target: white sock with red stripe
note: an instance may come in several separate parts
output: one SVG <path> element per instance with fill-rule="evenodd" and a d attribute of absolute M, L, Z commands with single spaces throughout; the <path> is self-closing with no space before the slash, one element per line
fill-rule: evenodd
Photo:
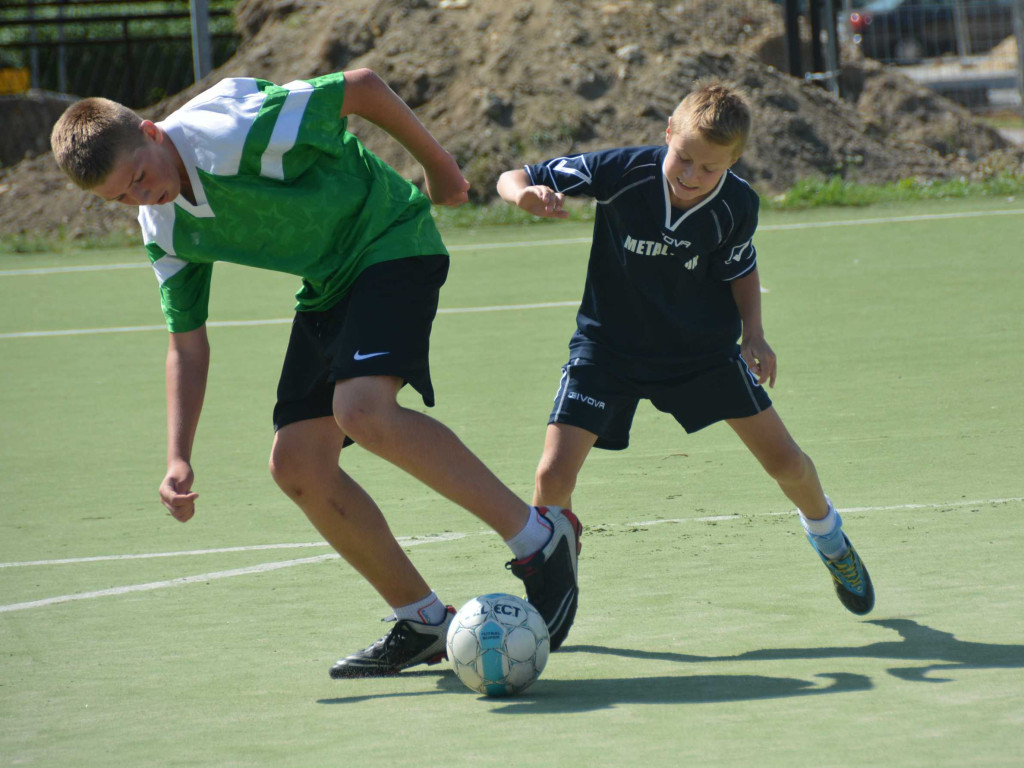
<path fill-rule="evenodd" d="M 537 507 L 531 507 L 529 519 L 523 529 L 515 536 L 505 542 L 511 550 L 515 559 L 522 559 L 538 551 L 547 544 L 553 533 L 552 523 L 539 513 Z"/>
<path fill-rule="evenodd" d="M 447 609 L 432 590 L 429 595 L 421 600 L 411 604 L 393 609 L 396 620 L 405 620 L 432 625 L 440 624 L 445 618 Z"/>

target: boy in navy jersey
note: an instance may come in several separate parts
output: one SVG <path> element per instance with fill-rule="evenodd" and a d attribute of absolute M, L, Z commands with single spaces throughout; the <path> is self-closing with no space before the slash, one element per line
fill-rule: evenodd
<path fill-rule="evenodd" d="M 640 398 L 675 417 L 689 434 L 724 419 L 796 506 L 808 538 L 830 572 L 838 598 L 853 613 L 866 615 L 873 607 L 874 593 L 866 568 L 843 531 L 841 518 L 823 491 L 813 463 L 790 436 L 762 385 L 775 386 L 776 356 L 764 338 L 754 237 L 760 200 L 752 189 L 729 170 L 741 155 L 750 132 L 750 109 L 741 94 L 718 83 L 701 84 L 678 105 L 666 128 L 666 145 L 607 150 L 554 159 L 502 174 L 496 188 L 504 200 L 540 217 L 566 218 L 565 196 L 589 196 L 598 202 L 594 234 L 583 298 L 548 426 L 543 454 L 537 469 L 534 503 L 568 506 L 580 470 L 591 448 L 626 449 L 631 423 Z"/>

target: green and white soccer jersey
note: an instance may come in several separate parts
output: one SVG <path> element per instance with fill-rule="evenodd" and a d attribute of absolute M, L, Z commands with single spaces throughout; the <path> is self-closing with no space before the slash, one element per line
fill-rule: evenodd
<path fill-rule="evenodd" d="M 148 252 L 160 284 L 162 306 L 170 332 L 191 331 L 206 322 L 213 261 L 224 261 L 293 274 L 302 278 L 296 310 L 323 310 L 345 295 L 360 272 L 369 265 L 393 259 L 447 252 L 431 217 L 429 200 L 413 185 L 365 148 L 346 128 L 347 120 L 339 117 L 346 85 L 342 72 L 280 86 L 253 78 L 227 79 L 199 95 L 159 124 L 180 154 L 191 181 L 196 205 L 181 196 L 169 204 L 139 207 L 139 220 Z"/>

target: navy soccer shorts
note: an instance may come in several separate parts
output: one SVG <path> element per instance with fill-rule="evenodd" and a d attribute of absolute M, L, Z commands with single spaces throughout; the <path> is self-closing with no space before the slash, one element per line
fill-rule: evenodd
<path fill-rule="evenodd" d="M 598 435 L 595 447 L 616 450 L 628 448 L 630 429 L 639 401 L 646 398 L 660 411 L 671 414 L 689 434 L 719 421 L 755 415 L 771 406 L 771 399 L 739 355 L 684 376 L 655 381 L 641 381 L 620 375 L 608 366 L 576 358 L 565 365 L 548 423 L 566 424 L 584 429 Z"/>
<path fill-rule="evenodd" d="M 438 303 L 439 292 L 447 277 L 449 262 L 447 254 L 385 261 L 368 267 L 358 276 L 349 293 L 325 312 L 296 312 L 279 383 L 273 418 L 275 431 L 292 422 L 333 415 L 334 382 L 344 379 L 378 375 L 397 376 L 417 390 L 427 407 L 435 405 L 429 366 L 429 338 Z"/>

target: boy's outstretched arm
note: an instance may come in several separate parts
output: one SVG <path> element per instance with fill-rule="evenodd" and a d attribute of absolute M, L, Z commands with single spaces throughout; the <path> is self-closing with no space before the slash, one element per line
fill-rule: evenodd
<path fill-rule="evenodd" d="M 528 175 L 525 170 L 518 169 L 504 172 L 498 179 L 497 190 L 502 199 L 538 217 L 566 219 L 570 215 L 563 207 L 566 196 L 546 186 L 532 185 Z"/>
<path fill-rule="evenodd" d="M 750 369 L 758 378 L 759 385 L 768 382 L 770 387 L 774 387 L 777 371 L 777 362 L 776 355 L 765 339 L 762 321 L 760 284 L 758 272 L 756 268 L 745 275 L 730 282 L 731 291 L 740 313 L 742 324 L 742 336 L 740 348 L 740 354 Z"/>
<path fill-rule="evenodd" d="M 210 350 L 205 324 L 199 328 L 185 333 L 171 333 L 166 362 L 167 426 L 167 472 L 160 487 L 161 501 L 175 519 L 186 523 L 194 514 L 197 494 L 191 491 L 194 478 L 191 462 L 192 447 L 204 399 L 210 358 Z"/>
<path fill-rule="evenodd" d="M 469 183 L 463 176 L 455 160 L 437 141 L 403 100 L 377 75 L 370 68 L 345 72 L 345 94 L 340 116 L 357 115 L 382 128 L 406 148 L 424 169 L 428 196 L 436 205 L 458 205 L 468 201 Z"/>

